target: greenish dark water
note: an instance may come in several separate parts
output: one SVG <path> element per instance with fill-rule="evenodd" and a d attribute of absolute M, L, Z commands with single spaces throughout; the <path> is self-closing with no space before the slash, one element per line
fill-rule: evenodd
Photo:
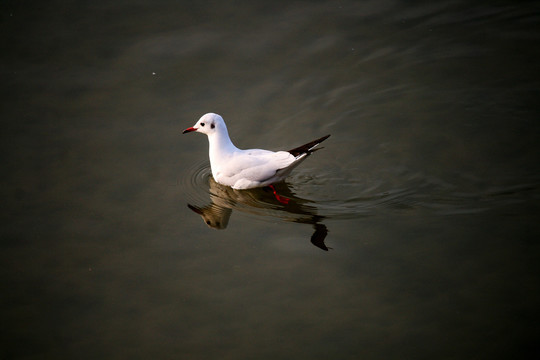
<path fill-rule="evenodd" d="M 107 2 L 7 2 L 0 7 L 1 118 L 2 205 L 0 230 L 2 343 L 0 358 L 154 359 L 453 359 L 538 358 L 540 191 L 539 134 L 540 3 L 357 1 L 202 3 L 139 0 Z M 235 191 L 215 184 L 210 177 L 206 137 L 180 133 L 208 111 L 223 115 L 234 143 L 241 148 L 288 149 L 329 133 L 333 135 L 277 189 L 292 201 L 283 206 L 266 190 Z"/>

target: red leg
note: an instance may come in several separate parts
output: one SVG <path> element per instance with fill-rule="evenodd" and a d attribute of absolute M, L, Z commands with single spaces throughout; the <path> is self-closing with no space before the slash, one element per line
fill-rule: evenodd
<path fill-rule="evenodd" d="M 268 185 L 269 188 L 271 188 L 276 199 L 277 200 L 281 203 L 284 204 L 288 204 L 290 200 L 290 199 L 279 195 L 273 185 Z"/>

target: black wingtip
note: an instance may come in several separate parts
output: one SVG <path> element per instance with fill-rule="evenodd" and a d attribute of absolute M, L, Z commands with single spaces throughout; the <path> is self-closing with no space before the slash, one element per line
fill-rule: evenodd
<path fill-rule="evenodd" d="M 327 134 L 329 135 L 324 136 L 317 140 L 319 142 L 321 142 L 325 140 L 331 136 L 331 134 Z"/>
<path fill-rule="evenodd" d="M 305 153 L 309 153 L 315 150 L 312 149 L 315 147 L 332 135 L 329 134 L 327 135 L 322 137 L 318 139 L 312 141 L 308 143 L 288 151 L 290 153 L 294 156 L 297 156 Z"/>

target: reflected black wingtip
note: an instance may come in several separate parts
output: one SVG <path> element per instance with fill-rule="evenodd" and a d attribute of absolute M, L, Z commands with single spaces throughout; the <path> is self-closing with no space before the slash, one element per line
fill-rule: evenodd
<path fill-rule="evenodd" d="M 323 224 L 316 224 L 314 225 L 315 231 L 311 238 L 311 243 L 317 247 L 325 251 L 327 251 L 332 248 L 330 248 L 325 245 L 324 241 L 328 233 L 327 227 Z"/>

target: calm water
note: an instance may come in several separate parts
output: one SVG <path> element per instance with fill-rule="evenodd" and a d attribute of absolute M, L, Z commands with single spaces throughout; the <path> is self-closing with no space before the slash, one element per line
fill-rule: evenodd
<path fill-rule="evenodd" d="M 540 183 L 539 138 L 540 50 L 540 3 L 441 1 L 431 2 L 355 1 L 203 3 L 143 0 L 98 2 L 92 1 L 35 3 L 10 1 L 1 6 L 2 150 L 1 302 L 3 359 L 456 359 L 533 358 L 539 356 L 539 238 Z M 206 138 L 198 134 L 182 135 L 181 131 L 209 111 L 224 115 L 233 141 L 241 148 L 288 149 L 329 133 L 333 136 L 277 190 L 292 201 L 283 206 L 265 189 L 237 191 L 215 184 L 210 175 Z"/>

